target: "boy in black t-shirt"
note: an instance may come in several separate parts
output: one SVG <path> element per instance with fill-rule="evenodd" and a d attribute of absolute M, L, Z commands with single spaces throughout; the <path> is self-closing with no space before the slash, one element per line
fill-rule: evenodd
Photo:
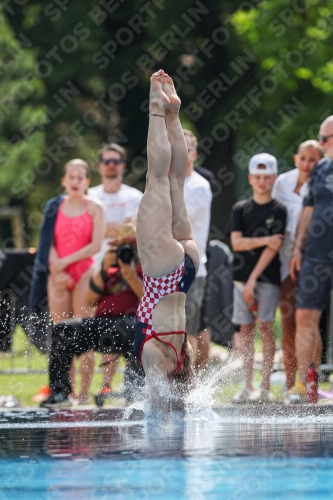
<path fill-rule="evenodd" d="M 240 402 L 272 401 L 274 396 L 269 392 L 270 386 L 270 374 L 273 366 L 275 350 L 275 342 L 273 328 L 273 324 L 279 297 L 280 275 L 280 263 L 278 253 L 282 245 L 286 219 L 286 208 L 271 197 L 271 190 L 277 175 L 277 160 L 265 152 L 252 157 L 249 164 L 249 182 L 253 191 L 253 197 L 234 204 L 227 228 L 234 252 L 233 270 L 234 288 L 234 298 L 233 323 L 241 325 L 240 336 L 240 347 L 242 352 L 244 373 L 246 385 L 245 389 L 235 395 L 233 402 Z M 255 321 L 257 316 L 260 333 L 263 343 L 263 365 L 261 390 L 256 392 L 252 388 L 254 348 Z"/>

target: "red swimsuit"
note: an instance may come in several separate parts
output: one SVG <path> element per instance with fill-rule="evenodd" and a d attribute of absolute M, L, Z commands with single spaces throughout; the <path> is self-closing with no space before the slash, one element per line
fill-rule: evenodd
<path fill-rule="evenodd" d="M 93 223 L 92 218 L 88 211 L 88 201 L 85 199 L 85 211 L 82 215 L 75 217 L 66 216 L 61 209 L 64 202 L 60 205 L 57 214 L 54 232 L 54 241 L 56 250 L 59 257 L 61 258 L 74 253 L 90 243 L 92 239 L 93 227 Z M 94 261 L 92 257 L 91 257 L 72 263 L 65 270 L 70 276 L 72 279 L 72 285 L 68 289 L 72 290 L 83 274 L 90 268 Z"/>
<path fill-rule="evenodd" d="M 141 363 L 141 356 L 143 347 L 146 342 L 153 338 L 169 346 L 174 350 L 177 360 L 177 366 L 174 372 L 180 372 L 185 356 L 184 349 L 179 360 L 176 348 L 170 343 L 159 338 L 161 336 L 187 333 L 183 331 L 169 332 L 162 332 L 156 333 L 153 327 L 152 320 L 153 310 L 160 299 L 172 293 L 179 292 L 187 293 L 187 292 L 195 277 L 195 268 L 193 262 L 189 256 L 185 254 L 185 258 L 175 271 L 163 277 L 157 278 L 153 278 L 145 275 L 143 276 L 144 286 L 144 291 L 143 296 L 137 310 L 137 320 L 135 330 L 135 336 L 134 347 L 135 353 Z"/>

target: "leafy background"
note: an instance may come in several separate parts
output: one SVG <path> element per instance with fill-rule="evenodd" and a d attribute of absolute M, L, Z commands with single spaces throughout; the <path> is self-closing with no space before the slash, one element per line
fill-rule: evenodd
<path fill-rule="evenodd" d="M 224 238 L 223 232 L 232 204 L 240 197 L 247 195 L 247 163 L 250 156 L 263 150 L 278 156 L 280 172 L 293 167 L 293 155 L 302 140 L 316 137 L 320 121 L 333 111 L 332 95 L 333 75 L 332 50 L 333 9 L 328 1 L 319 0 L 231 1 L 212 0 L 142 1 L 59 0 L 50 2 L 23 0 L 3 3 L 0 15 L 0 204 L 23 206 L 26 219 L 25 241 L 27 245 L 37 242 L 38 224 L 28 223 L 34 213 L 36 222 L 47 199 L 60 192 L 60 180 L 63 163 L 74 157 L 81 157 L 89 161 L 94 172 L 93 183 L 97 184 L 96 166 L 97 152 L 103 142 L 115 140 L 127 148 L 129 155 L 126 182 L 143 189 L 146 169 L 147 97 L 151 72 L 161 67 L 174 77 L 183 102 L 182 123 L 197 133 L 200 143 L 201 163 L 217 175 L 220 187 L 213 203 L 212 237 Z"/>

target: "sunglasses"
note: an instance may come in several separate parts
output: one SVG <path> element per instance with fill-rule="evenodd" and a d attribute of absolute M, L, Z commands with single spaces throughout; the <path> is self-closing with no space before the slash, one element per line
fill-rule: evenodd
<path fill-rule="evenodd" d="M 329 138 L 333 137 L 333 134 L 327 135 L 323 135 L 319 134 L 318 136 L 318 140 L 324 143 L 326 143 L 329 139 Z"/>
<path fill-rule="evenodd" d="M 110 163 L 114 163 L 112 164 L 118 165 L 122 163 L 122 160 L 120 159 L 101 159 L 101 163 L 103 163 L 105 165 L 109 165 Z"/>

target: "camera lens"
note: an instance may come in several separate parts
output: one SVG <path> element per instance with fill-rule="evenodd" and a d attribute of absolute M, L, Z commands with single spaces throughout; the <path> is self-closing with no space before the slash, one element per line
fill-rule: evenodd
<path fill-rule="evenodd" d="M 132 246 L 128 244 L 123 244 L 117 248 L 117 258 L 121 260 L 123 262 L 129 265 L 134 258 L 135 254 L 134 250 Z"/>

